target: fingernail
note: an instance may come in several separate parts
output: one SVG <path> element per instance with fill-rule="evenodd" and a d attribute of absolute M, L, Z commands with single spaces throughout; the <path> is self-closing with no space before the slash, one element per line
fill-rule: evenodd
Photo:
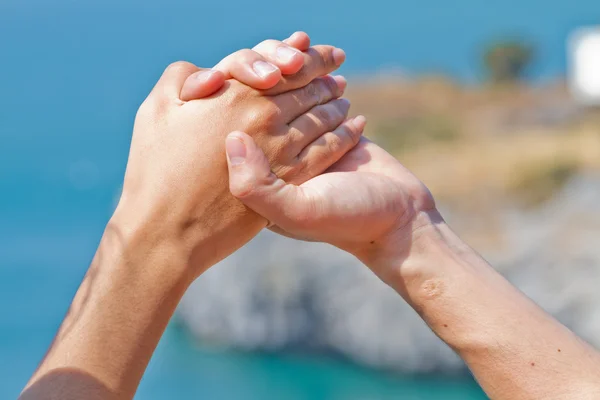
<path fill-rule="evenodd" d="M 281 46 L 277 48 L 276 52 L 277 58 L 281 61 L 285 63 L 289 62 L 295 55 L 300 53 L 298 51 L 286 46 Z"/>
<path fill-rule="evenodd" d="M 277 71 L 277 67 L 269 63 L 262 61 L 257 61 L 253 64 L 253 68 L 257 75 L 261 77 L 262 78 L 264 78 L 276 71 Z"/>
<path fill-rule="evenodd" d="M 343 93 L 345 90 L 347 86 L 347 81 L 345 77 L 341 75 L 334 75 L 336 76 L 332 76 L 341 92 Z"/>
<path fill-rule="evenodd" d="M 195 78 L 200 81 L 203 82 L 204 82 L 208 81 L 211 77 L 213 75 L 216 73 L 217 73 L 217 71 L 211 70 L 206 70 L 208 71 L 203 71 L 198 73 Z"/>
<path fill-rule="evenodd" d="M 237 165 L 241 164 L 245 162 L 246 154 L 246 147 L 243 141 L 239 138 L 235 136 L 230 136 L 226 138 L 226 152 L 229 159 L 231 165 Z"/>
<path fill-rule="evenodd" d="M 346 56 L 345 52 L 341 49 L 339 48 L 335 48 L 333 51 L 333 58 L 336 65 L 336 66 L 340 66 L 345 60 Z"/>

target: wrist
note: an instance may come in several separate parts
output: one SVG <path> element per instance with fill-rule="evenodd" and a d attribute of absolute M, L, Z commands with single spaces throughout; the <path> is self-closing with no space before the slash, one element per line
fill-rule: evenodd
<path fill-rule="evenodd" d="M 52 345 L 52 350 L 46 356 L 27 386 L 39 385 L 47 376 L 51 376 L 58 370 L 80 370 L 111 388 L 118 398 L 132 398 L 146 366 L 169 320 L 191 281 L 179 267 L 185 259 L 178 248 L 152 237 L 153 229 L 146 230 L 143 225 L 125 224 L 118 214 L 108 223 L 95 256 Z M 61 390 L 60 398 L 72 398 L 73 387 L 66 385 Z"/>
<path fill-rule="evenodd" d="M 464 260 L 479 258 L 477 254 L 456 235 L 445 222 L 437 209 L 431 209 L 417 214 L 410 224 L 405 229 L 396 231 L 384 240 L 373 244 L 371 250 L 355 255 L 386 283 L 397 291 L 407 300 L 413 299 L 418 302 L 414 295 L 422 292 L 421 288 L 425 287 L 432 282 L 439 282 L 450 273 L 450 269 L 464 268 Z"/>
<path fill-rule="evenodd" d="M 146 279 L 159 279 L 166 284 L 181 285 L 190 285 L 193 279 L 190 275 L 190 261 L 192 252 L 178 236 L 176 230 L 170 227 L 161 219 L 142 215 L 142 213 L 121 208 L 117 208 L 106 227 L 99 250 L 107 248 L 114 257 L 120 261 L 110 265 L 120 270 L 125 268 L 132 276 L 141 275 Z"/>

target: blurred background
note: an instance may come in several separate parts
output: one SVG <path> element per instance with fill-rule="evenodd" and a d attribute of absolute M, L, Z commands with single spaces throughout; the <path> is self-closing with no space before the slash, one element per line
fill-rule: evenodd
<path fill-rule="evenodd" d="M 398 157 L 431 187 L 449 223 L 511 280 L 547 310 L 596 346 L 600 348 L 600 252 L 597 240 L 600 229 L 600 110 L 594 105 L 600 97 L 600 38 L 593 27 L 600 19 L 598 0 L 574 0 L 567 3 L 536 0 L 421 2 L 398 0 L 272 2 L 176 0 L 53 0 L 0 0 L 0 349 L 0 398 L 15 398 L 46 350 L 90 261 L 119 194 L 135 111 L 167 64 L 182 59 L 210 67 L 227 54 L 269 38 L 283 39 L 298 29 L 309 32 L 315 43 L 331 43 L 346 50 L 348 58 L 341 72 L 348 77 L 352 114 L 363 113 L 369 118 L 367 134 Z M 193 398 L 242 399 L 482 399 L 486 398 L 455 355 L 441 343 L 399 298 L 353 259 L 325 245 L 297 243 L 266 233 L 200 278 L 187 294 L 161 342 L 139 389 L 137 399 Z"/>

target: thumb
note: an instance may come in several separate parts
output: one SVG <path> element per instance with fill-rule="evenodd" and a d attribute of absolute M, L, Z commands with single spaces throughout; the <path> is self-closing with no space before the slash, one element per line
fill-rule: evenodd
<path fill-rule="evenodd" d="M 229 174 L 229 185 L 231 193 L 248 207 L 274 224 L 289 232 L 296 230 L 300 221 L 306 220 L 306 211 L 310 209 L 310 199 L 302 188 L 285 182 L 277 177 L 270 169 L 269 163 L 263 151 L 258 147 L 250 136 L 242 132 L 232 132 L 226 139 L 226 146 Z"/>

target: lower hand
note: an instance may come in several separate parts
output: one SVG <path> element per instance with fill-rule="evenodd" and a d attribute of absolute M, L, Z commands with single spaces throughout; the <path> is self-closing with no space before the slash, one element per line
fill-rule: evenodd
<path fill-rule="evenodd" d="M 275 231 L 299 239 L 327 242 L 355 255 L 372 267 L 377 264 L 374 259 L 382 257 L 391 252 L 408 256 L 414 234 L 419 227 L 429 222 L 430 218 L 420 218 L 424 213 L 435 212 L 435 203 L 428 189 L 396 159 L 380 147 L 362 137 L 361 142 L 324 173 L 298 186 L 278 178 L 269 168 L 269 164 L 263 153 L 253 145 L 251 137 L 244 137 L 250 150 L 244 162 L 229 166 L 231 192 L 248 206 L 271 222 Z M 324 141 L 320 146 L 314 147 L 313 151 L 333 151 Z M 364 119 L 358 118 L 352 122 L 359 131 L 364 125 Z M 387 273 L 374 267 L 376 273 L 385 280 Z"/>

